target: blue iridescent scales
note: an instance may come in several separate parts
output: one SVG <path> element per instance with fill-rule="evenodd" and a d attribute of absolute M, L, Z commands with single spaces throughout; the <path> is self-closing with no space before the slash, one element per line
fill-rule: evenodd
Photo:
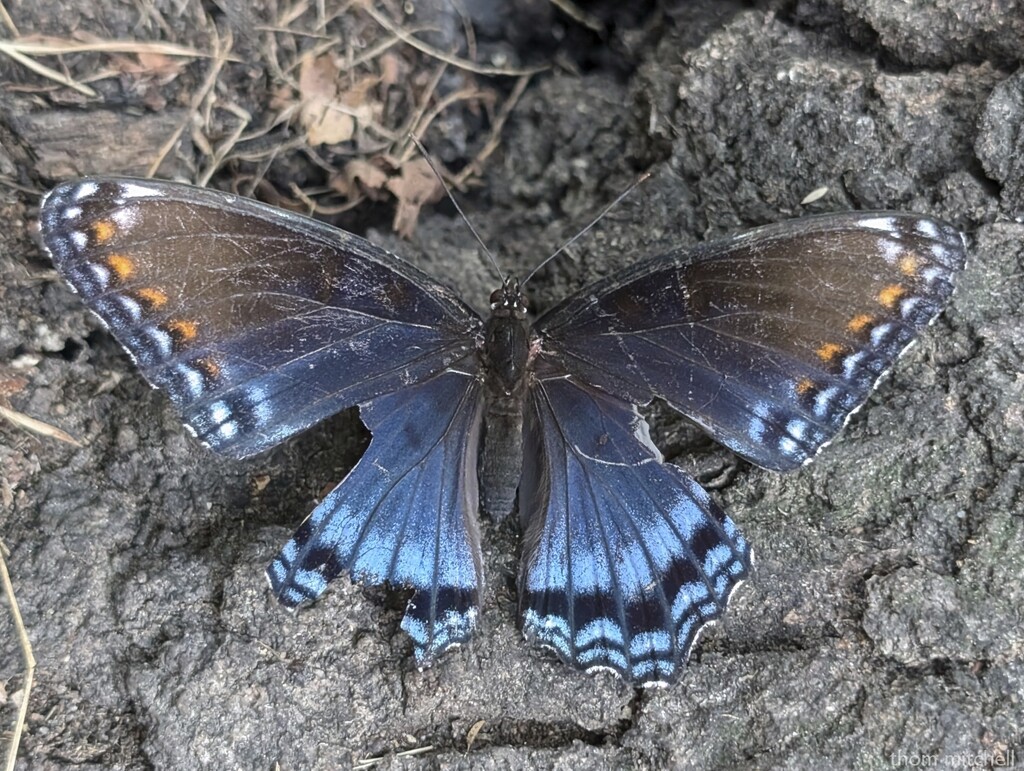
<path fill-rule="evenodd" d="M 740 455 L 765 468 L 786 472 L 805 463 L 834 437 L 900 353 L 941 310 L 966 259 L 963 238 L 953 227 L 925 216 L 894 213 L 849 213 L 793 220 L 729 239 L 640 261 L 564 300 L 530 325 L 522 404 L 524 451 L 518 501 L 524 543 L 520 582 L 521 623 L 528 639 L 555 651 L 568 664 L 589 671 L 610 670 L 635 685 L 662 685 L 676 680 L 701 629 L 722 615 L 731 593 L 749 573 L 750 546 L 709 494 L 659 454 L 636 407 L 661 398 Z M 268 449 L 343 408 L 356 405 L 373 438 L 362 460 L 301 526 L 267 570 L 274 593 L 289 608 L 318 598 L 336 575 L 413 590 L 402 624 L 421 667 L 471 638 L 477 622 L 483 578 L 478 516 L 477 472 L 483 417 L 492 406 L 483 321 L 453 291 L 364 239 L 236 196 L 163 182 L 98 177 L 60 185 L 44 199 L 40 217 L 43 239 L 58 269 L 132 356 L 149 382 L 165 391 L 197 438 L 217 452 L 243 458 Z"/>

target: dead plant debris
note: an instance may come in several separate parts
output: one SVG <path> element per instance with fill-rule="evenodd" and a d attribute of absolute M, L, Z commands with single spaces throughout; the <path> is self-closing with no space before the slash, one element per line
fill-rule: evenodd
<path fill-rule="evenodd" d="M 157 176 L 170 156 L 180 177 L 183 166 L 194 183 L 205 184 L 220 172 L 231 175 L 235 189 L 292 209 L 327 215 L 353 208 L 366 200 L 394 200 L 394 229 L 405 237 L 412 236 L 421 207 L 439 198 L 442 188 L 409 139 L 414 136 L 447 160 L 436 162 L 448 184 L 461 190 L 480 175 L 488 158 L 500 145 L 502 129 L 533 74 L 543 67 L 514 67 L 481 59 L 481 44 L 469 18 L 461 13 L 453 24 L 407 16 L 408 6 L 398 0 L 348 0 L 332 4 L 316 0 L 297 0 L 280 8 L 276 18 L 259 28 L 261 57 L 255 62 L 245 62 L 234 52 L 230 35 L 208 18 L 200 35 L 210 41 L 201 50 L 163 41 L 105 40 L 77 33 L 69 39 L 25 35 L 0 41 L 0 52 L 48 81 L 37 92 L 73 91 L 102 110 L 101 82 L 116 77 L 122 90 L 151 112 L 187 105 L 186 117 L 154 152 L 146 175 Z M 157 28 L 170 36 L 172 26 L 155 19 Z M 265 82 L 253 77 L 263 68 L 269 77 Z M 453 30 L 447 38 L 438 35 L 441 28 Z M 437 13 L 459 13 L 455 6 Z M 109 171 L 118 172 L 116 155 Z"/>

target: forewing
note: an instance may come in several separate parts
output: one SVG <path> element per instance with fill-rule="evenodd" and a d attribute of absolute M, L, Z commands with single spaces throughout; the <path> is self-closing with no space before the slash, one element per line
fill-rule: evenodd
<path fill-rule="evenodd" d="M 926 217 L 895 213 L 854 213 L 805 218 L 762 228 L 726 241 L 672 253 L 641 262 L 572 296 L 539 319 L 535 326 L 541 338 L 542 357 L 556 359 L 580 379 L 637 405 L 659 397 L 706 429 L 713 438 L 760 466 L 781 471 L 801 466 L 838 432 L 850 414 L 865 401 L 874 384 L 925 325 L 935 318 L 953 292 L 953 283 L 965 260 L 963 237 L 952 226 Z"/>
<path fill-rule="evenodd" d="M 634 406 L 542 365 L 532 391 L 526 417 L 527 463 L 520 492 L 520 507 L 524 522 L 524 550 L 520 582 L 521 617 L 527 638 L 552 649 L 568 664 L 586 670 L 611 670 L 637 685 L 661 685 L 675 680 L 701 627 L 722 615 L 731 592 L 748 573 L 749 547 L 730 519 L 694 480 L 664 461 L 648 436 L 647 425 Z"/>
<path fill-rule="evenodd" d="M 166 391 L 190 428 L 215 450 L 236 457 L 248 456 L 272 446 L 337 411 L 431 376 L 470 351 L 480 319 L 449 290 L 399 259 L 363 239 L 318 222 L 228 194 L 164 182 L 107 178 L 64 183 L 46 196 L 40 211 L 42 238 L 60 272 L 135 359 L 149 383 Z"/>
<path fill-rule="evenodd" d="M 343 572 L 362 582 L 410 588 L 414 591 L 401 626 L 413 638 L 417 662 L 424 666 L 449 647 L 467 641 L 474 629 L 482 582 L 477 510 L 476 460 L 481 406 L 480 385 L 470 370 L 451 370 L 395 394 L 380 397 L 360 407 L 360 415 L 372 434 L 371 444 L 357 465 L 312 513 L 266 570 L 274 592 L 283 604 L 292 607 L 320 596 L 331 579 Z"/>

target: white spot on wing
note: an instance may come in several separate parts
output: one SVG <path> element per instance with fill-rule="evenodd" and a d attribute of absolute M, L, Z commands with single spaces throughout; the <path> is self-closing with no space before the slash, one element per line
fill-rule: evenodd
<path fill-rule="evenodd" d="M 93 195 L 98 191 L 98 185 L 94 182 L 85 182 L 80 185 L 73 195 L 75 201 L 80 201 Z"/>
<path fill-rule="evenodd" d="M 893 322 L 886 322 L 877 326 L 872 330 L 870 339 L 873 346 L 879 347 L 884 343 L 894 326 Z"/>
<path fill-rule="evenodd" d="M 211 405 L 209 409 L 209 414 L 212 421 L 216 423 L 223 423 L 231 416 L 231 408 L 225 401 L 221 400 Z"/>
<path fill-rule="evenodd" d="M 839 393 L 839 388 L 835 386 L 831 386 L 816 394 L 814 402 L 814 411 L 815 415 L 821 417 L 827 415 L 831 406 L 832 401 Z"/>
<path fill-rule="evenodd" d="M 782 452 L 788 456 L 797 456 L 801 454 L 800 446 L 791 438 L 787 436 L 780 439 L 778 443 L 778 447 Z"/>
<path fill-rule="evenodd" d="M 264 425 L 270 421 L 273 415 L 266 388 L 262 386 L 251 387 L 249 395 L 253 416 L 259 425 Z"/>
<path fill-rule="evenodd" d="M 787 433 L 794 438 L 801 441 L 805 436 L 807 427 L 808 427 L 806 421 L 794 419 L 787 423 L 786 428 Z"/>
<path fill-rule="evenodd" d="M 900 310 L 902 318 L 908 318 L 913 314 L 914 310 L 921 302 L 921 297 L 909 297 L 902 301 L 900 305 Z"/>
<path fill-rule="evenodd" d="M 868 356 L 867 352 L 862 350 L 854 353 L 846 357 L 843 361 L 843 374 L 848 379 L 852 378 L 857 370 L 861 365 L 864 359 Z"/>
<path fill-rule="evenodd" d="M 111 214 L 111 218 L 118 226 L 122 230 L 128 230 L 136 223 L 138 214 L 136 208 L 129 208 L 125 207 L 117 210 Z"/>
<path fill-rule="evenodd" d="M 189 395 L 193 398 L 197 398 L 202 394 L 204 386 L 204 381 L 202 375 L 194 368 L 190 366 L 182 364 L 177 367 L 178 371 L 184 382 Z"/>
<path fill-rule="evenodd" d="M 163 193 L 158 189 L 135 183 L 123 183 L 119 185 L 118 198 L 123 200 L 128 199 L 144 197 L 162 197 Z"/>
<path fill-rule="evenodd" d="M 919 234 L 932 239 L 936 239 L 940 238 L 940 231 L 933 221 L 926 219 L 921 219 L 915 224 L 915 229 Z"/>
<path fill-rule="evenodd" d="M 64 210 L 62 215 L 64 219 L 71 220 L 77 219 L 81 215 L 82 211 L 81 207 L 77 206 L 71 206 Z"/>
<path fill-rule="evenodd" d="M 145 330 L 150 339 L 157 354 L 157 358 L 166 358 L 172 353 L 173 347 L 173 342 L 169 333 L 157 327 L 152 327 Z"/>
<path fill-rule="evenodd" d="M 904 248 L 896 241 L 889 239 L 881 238 L 878 242 L 879 252 L 886 261 L 891 264 L 896 263 L 905 253 Z"/>
<path fill-rule="evenodd" d="M 110 272 L 105 266 L 97 263 L 89 263 L 86 267 L 93 276 L 96 282 L 101 289 L 106 288 L 109 282 Z"/>
<path fill-rule="evenodd" d="M 112 300 L 118 304 L 121 308 L 134 322 L 138 323 L 142 317 L 142 309 L 139 303 L 129 296 L 120 294 L 113 296 Z"/>
<path fill-rule="evenodd" d="M 893 233 L 895 229 L 895 220 L 891 217 L 875 217 L 862 220 L 858 223 L 862 227 L 872 229 L 881 230 L 887 233 Z"/>

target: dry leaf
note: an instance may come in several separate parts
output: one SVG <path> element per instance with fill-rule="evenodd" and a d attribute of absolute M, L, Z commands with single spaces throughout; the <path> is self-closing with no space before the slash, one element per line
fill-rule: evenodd
<path fill-rule="evenodd" d="M 330 56 L 325 55 L 318 58 L 306 56 L 300 65 L 299 84 L 301 104 L 300 121 L 307 134 L 310 145 L 341 142 L 351 138 L 355 129 L 354 118 L 330 109 L 337 96 L 336 69 Z"/>
<path fill-rule="evenodd" d="M 292 109 L 295 105 L 295 100 L 293 90 L 287 85 L 280 85 L 272 90 L 269 105 L 270 109 L 276 112 L 280 112 Z"/>
<path fill-rule="evenodd" d="M 421 157 L 402 164 L 400 176 L 389 179 L 386 187 L 399 199 L 392 228 L 404 238 L 410 238 L 413 234 L 421 207 L 425 204 L 437 202 L 444 194 L 443 188 L 427 161 Z"/>
<path fill-rule="evenodd" d="M 467 746 L 466 748 L 468 752 L 472 747 L 478 735 L 486 724 L 486 720 L 479 720 L 474 723 L 467 733 L 466 740 Z"/>
<path fill-rule="evenodd" d="M 389 180 L 387 173 L 374 164 L 361 159 L 354 159 L 346 164 L 341 174 L 332 175 L 330 182 L 331 188 L 351 200 L 361 195 L 365 195 L 373 200 L 380 200 L 386 195 L 385 191 Z"/>
<path fill-rule="evenodd" d="M 161 53 L 151 52 L 139 52 L 137 56 L 143 72 L 157 77 L 163 85 L 177 77 L 186 64 L 184 60 L 167 56 Z"/>
<path fill-rule="evenodd" d="M 309 56 L 304 58 L 300 67 L 299 85 L 301 104 L 300 121 L 307 134 L 308 141 L 312 145 L 341 143 L 352 139 L 359 124 L 372 122 L 377 111 L 375 102 L 370 98 L 369 90 L 380 81 L 376 78 L 365 78 L 349 89 L 339 93 L 338 79 L 338 68 L 332 56 L 326 55 L 316 58 Z"/>
<path fill-rule="evenodd" d="M 381 73 L 381 83 L 386 86 L 390 87 L 399 83 L 405 70 L 404 63 L 397 55 L 391 52 L 386 52 L 379 58 L 379 66 Z"/>

